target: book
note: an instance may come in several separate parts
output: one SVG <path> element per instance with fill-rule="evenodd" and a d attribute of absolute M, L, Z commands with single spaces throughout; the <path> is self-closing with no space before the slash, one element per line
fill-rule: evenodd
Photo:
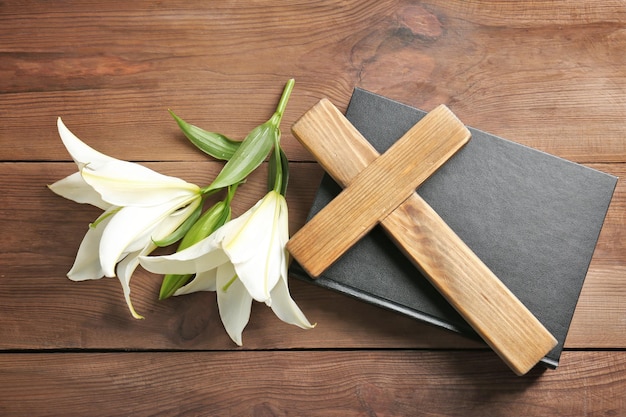
<path fill-rule="evenodd" d="M 564 343 L 584 281 L 617 181 L 616 177 L 490 134 L 468 126 L 472 136 L 470 142 L 448 161 L 417 189 L 418 193 L 558 340 L 558 344 L 540 363 L 553 369 L 558 366 Z M 295 261 L 290 267 L 290 275 L 308 282 L 464 335 L 473 339 L 480 338 L 475 332 L 408 259 L 397 248 L 378 225 L 349 250 L 317 279 L 311 279 Z M 346 117 L 381 154 L 387 149 L 427 113 L 420 110 L 356 87 L 346 111 Z M 308 219 L 312 218 L 342 190 L 326 173 L 316 194 Z"/>

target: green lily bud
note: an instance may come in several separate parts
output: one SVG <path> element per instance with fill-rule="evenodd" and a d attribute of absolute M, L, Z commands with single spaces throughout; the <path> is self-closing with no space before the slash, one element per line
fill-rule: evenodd
<path fill-rule="evenodd" d="M 274 146 L 280 140 L 280 130 L 279 126 L 290 95 L 295 82 L 292 78 L 286 85 L 276 110 L 272 117 L 266 122 L 255 128 L 249 133 L 212 183 L 201 191 L 204 193 L 240 182 L 256 169 L 267 157 Z"/>
<path fill-rule="evenodd" d="M 278 141 L 274 147 L 274 151 L 269 161 L 268 180 L 268 191 L 275 190 L 285 197 L 289 178 L 289 166 L 288 160 Z"/>
<path fill-rule="evenodd" d="M 158 241 L 153 239 L 153 243 L 158 247 L 165 247 L 175 243 L 184 237 L 191 228 L 196 222 L 200 216 L 202 212 L 202 204 L 199 204 L 198 206 L 184 222 L 172 233 L 167 237 Z"/>
<path fill-rule="evenodd" d="M 230 203 L 236 190 L 238 184 L 229 187 L 229 191 L 226 199 L 218 202 L 206 211 L 188 230 L 182 239 L 178 247 L 177 251 L 183 250 L 199 242 L 207 237 L 231 219 L 231 208 Z M 160 290 L 159 297 L 160 301 L 171 296 L 181 287 L 188 283 L 194 274 L 165 274 Z"/>

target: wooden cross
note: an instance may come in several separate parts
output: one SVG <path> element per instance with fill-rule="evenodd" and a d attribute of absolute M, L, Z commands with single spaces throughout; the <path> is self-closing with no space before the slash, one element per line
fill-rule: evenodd
<path fill-rule="evenodd" d="M 555 346 L 557 341 L 526 307 L 511 292 L 414 190 L 470 140 L 471 133 L 446 106 L 441 105 L 429 113 L 381 156 L 332 103 L 324 98 L 303 115 L 292 127 L 293 134 L 316 158 L 323 168 L 345 189 L 300 229 L 288 242 L 287 249 L 310 276 L 317 277 L 379 222 L 400 249 L 516 374 L 524 375 Z"/>

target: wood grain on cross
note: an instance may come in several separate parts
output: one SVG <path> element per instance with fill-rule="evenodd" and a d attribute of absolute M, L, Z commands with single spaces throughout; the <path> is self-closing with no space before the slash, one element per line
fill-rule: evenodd
<path fill-rule="evenodd" d="M 286 248 L 311 276 L 317 277 L 363 236 L 380 222 L 396 244 L 517 375 L 525 374 L 555 346 L 557 341 L 522 303 L 508 289 L 414 190 L 469 140 L 471 134 L 446 106 L 439 106 L 418 123 L 381 156 L 328 100 L 323 99 L 300 118 L 291 129 L 294 135 L 316 158 L 328 173 L 345 189 L 291 238 Z"/>

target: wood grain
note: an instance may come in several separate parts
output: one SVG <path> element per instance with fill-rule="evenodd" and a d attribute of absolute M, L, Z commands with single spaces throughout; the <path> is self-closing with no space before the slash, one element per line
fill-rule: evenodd
<path fill-rule="evenodd" d="M 87 226 L 98 214 L 98 210 L 61 199 L 44 186 L 76 170 L 74 163 L 1 163 L 0 168 L 0 193 L 4 204 L 0 208 L 1 252 L 0 318 L 0 350 L 49 348 L 124 349 L 230 349 L 234 347 L 219 324 L 214 299 L 211 294 L 197 294 L 158 302 L 156 298 L 160 278 L 139 270 L 131 283 L 133 298 L 138 309 L 146 315 L 146 320 L 136 321 L 130 317 L 122 298 L 119 283 L 114 279 L 74 284 L 65 277 Z M 319 323 L 315 330 L 305 332 L 282 324 L 261 305 L 253 310 L 252 321 L 244 333 L 244 345 L 249 348 L 385 348 L 427 348 L 476 347 L 473 343 L 454 335 L 307 284 L 291 280 L 292 295 L 311 320 Z M 622 311 L 626 297 L 626 274 L 624 270 L 626 247 L 626 185 L 620 180 L 598 243 L 565 346 L 569 348 L 604 348 L 623 349 L 626 345 L 626 327 Z M 288 197 L 291 230 L 296 230 L 303 225 L 323 170 L 311 163 L 293 163 Z M 187 164 L 161 162 L 147 165 L 161 172 L 201 183 L 217 173 L 219 163 Z M 245 185 L 250 187 L 234 200 L 234 210 L 239 214 L 263 195 L 264 172 L 259 172 Z M 621 177 L 626 176 L 626 164 L 589 165 Z"/>
<path fill-rule="evenodd" d="M 239 139 L 271 115 L 286 79 L 295 78 L 297 83 L 283 119 L 283 145 L 291 162 L 292 181 L 288 195 L 292 233 L 304 223 L 322 171 L 287 128 L 323 96 L 344 110 L 355 85 L 428 111 L 444 103 L 468 125 L 625 178 L 626 174 L 626 10 L 621 0 L 453 1 L 372 0 L 316 1 L 193 2 L 182 0 L 35 2 L 0 1 L 0 274 L 0 415 L 36 415 L 457 415 L 600 416 L 624 414 L 623 352 L 626 347 L 626 188 L 620 178 L 574 317 L 558 370 L 515 378 L 494 354 L 456 335 L 295 280 L 289 281 L 292 296 L 317 327 L 309 332 L 281 323 L 267 307 L 255 303 L 242 350 L 234 347 L 219 322 L 213 293 L 204 293 L 157 302 L 159 277 L 140 271 L 131 283 L 135 304 L 147 319 L 138 322 L 129 316 L 116 279 L 73 284 L 65 276 L 87 225 L 98 211 L 55 197 L 43 186 L 75 170 L 56 133 L 55 120 L 61 115 L 69 128 L 95 148 L 118 158 L 146 162 L 160 171 L 202 183 L 218 169 L 189 144 L 167 112 L 168 107 L 193 124 Z M 265 173 L 258 173 L 234 202 L 238 213 L 264 193 Z"/>
<path fill-rule="evenodd" d="M 253 352 L 214 352 L 74 353 L 8 354 L 0 356 L 0 410 L 3 416 L 106 416 L 110 415 L 169 416 L 225 415 L 234 416 L 374 416 L 446 416 L 451 417 L 516 416 L 618 416 L 626 406 L 626 355 L 622 352 L 565 352 L 564 366 L 557 372 L 534 372 L 522 378 L 509 374 L 498 361 L 483 352 L 431 352 L 402 351 L 294 352 L 287 351 Z M 55 392 L 54 399 L 47 396 L 47 392 Z"/>
<path fill-rule="evenodd" d="M 317 277 L 376 225 L 391 213 L 443 164 L 470 140 L 470 132 L 447 107 L 442 105 L 428 114 L 382 155 L 356 173 L 347 187 L 330 203 L 319 212 L 292 237 L 287 244 L 287 249 L 311 276 Z M 343 159 L 350 157 L 353 146 L 350 142 L 363 137 L 350 135 L 334 134 L 334 130 L 325 127 L 336 125 L 345 126 L 350 124 L 328 100 L 322 100 L 300 118 L 291 130 L 301 132 L 299 139 L 312 154 L 335 154 L 323 168 L 327 170 L 342 169 Z"/>
<path fill-rule="evenodd" d="M 408 0 L 360 1 L 302 3 L 261 1 L 250 4 L 193 3 L 177 0 L 161 4 L 145 0 L 128 5 L 115 0 L 110 7 L 89 0 L 51 5 L 6 1 L 0 6 L 0 81 L 3 128 L 0 134 L 1 160 L 58 160 L 68 158 L 57 146 L 53 126 L 58 115 L 82 138 L 102 141 L 103 152 L 129 159 L 160 160 L 164 152 L 173 159 L 203 159 L 183 141 L 163 140 L 159 148 L 145 146 L 150 138 L 169 138 L 177 133 L 176 124 L 168 121 L 167 107 L 195 124 L 239 139 L 271 114 L 286 79 L 294 77 L 297 83 L 283 122 L 287 127 L 322 97 L 328 97 L 343 110 L 355 85 L 428 111 L 445 102 L 466 124 L 578 162 L 621 162 L 626 156 L 626 127 L 622 122 L 625 102 L 623 8 L 621 1 L 538 1 L 509 4 L 501 2 L 430 1 L 417 4 Z M 285 128 L 285 145 L 289 155 L 297 160 L 310 158 Z"/>

